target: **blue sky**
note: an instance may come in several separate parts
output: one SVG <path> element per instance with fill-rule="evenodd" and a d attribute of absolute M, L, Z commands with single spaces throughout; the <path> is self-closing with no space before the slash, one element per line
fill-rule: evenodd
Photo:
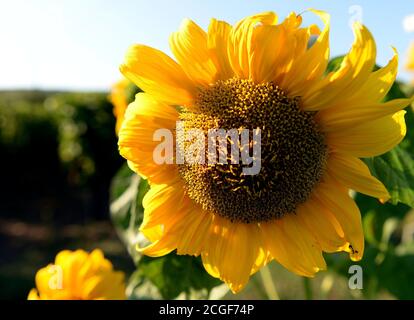
<path fill-rule="evenodd" d="M 233 23 L 248 15 L 262 11 L 273 10 L 282 18 L 292 11 L 301 12 L 310 7 L 328 11 L 332 17 L 332 30 L 331 34 L 332 56 L 347 52 L 353 40 L 353 35 L 349 25 L 350 20 L 357 18 L 370 28 L 377 42 L 378 50 L 377 62 L 384 65 L 392 56 L 391 46 L 395 46 L 399 52 L 401 69 L 400 78 L 408 79 L 412 76 L 402 70 L 409 42 L 414 40 L 414 32 L 406 32 L 403 27 L 403 19 L 408 16 L 414 14 L 414 0 L 356 0 L 352 1 L 344 0 L 179 0 L 175 1 L 157 0 L 0 0 L 0 89 L 11 88 L 65 89 L 84 90 L 107 90 L 112 83 L 120 78 L 118 67 L 128 46 L 134 43 L 143 43 L 165 51 L 169 54 L 168 41 L 169 34 L 178 28 L 182 19 L 188 17 L 206 28 L 212 16 Z M 319 21 L 307 12 L 303 17 L 306 24 Z"/>

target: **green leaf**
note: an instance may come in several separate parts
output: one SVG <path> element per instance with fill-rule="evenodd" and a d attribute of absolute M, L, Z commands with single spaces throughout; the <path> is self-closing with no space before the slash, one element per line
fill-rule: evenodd
<path fill-rule="evenodd" d="M 131 171 L 126 163 L 118 172 L 113 179 L 110 192 L 111 196 L 111 200 L 110 211 L 112 220 L 117 231 L 121 239 L 126 246 L 128 251 L 136 263 L 138 262 L 141 256 L 136 249 L 137 245 L 143 246 L 144 239 L 139 233 L 139 227 L 142 222 L 144 210 L 142 206 L 142 201 L 149 188 L 148 182 Z"/>
<path fill-rule="evenodd" d="M 385 256 L 380 268 L 377 271 L 377 277 L 381 279 L 380 286 L 388 290 L 392 294 L 399 299 L 414 299 L 414 288 L 412 280 L 414 277 L 414 255 L 397 255 L 393 253 L 390 253 Z"/>
<path fill-rule="evenodd" d="M 403 92 L 405 91 L 401 89 L 402 83 L 398 81 L 395 81 L 392 86 L 390 90 L 387 94 L 384 100 L 387 101 L 389 101 L 395 99 L 403 98 L 407 98 L 407 95 Z"/>
<path fill-rule="evenodd" d="M 200 258 L 195 258 L 191 256 L 180 256 L 172 253 L 163 257 L 154 259 L 146 257 L 142 258 L 138 265 L 138 269 L 141 275 L 151 281 L 158 289 L 164 299 L 172 299 L 177 298 L 182 292 L 188 296 L 196 291 L 202 291 L 204 294 L 204 298 L 208 297 L 210 291 L 215 287 L 221 284 L 221 281 L 212 277 L 205 271 Z"/>
<path fill-rule="evenodd" d="M 163 299 L 158 289 L 149 279 L 144 276 L 140 270 L 136 270 L 129 278 L 126 290 L 127 297 L 131 300 L 158 300 Z"/>
<path fill-rule="evenodd" d="M 139 93 L 143 91 L 135 85 L 136 84 L 131 83 L 127 86 L 126 91 L 126 95 L 128 103 L 132 103 L 135 99 L 135 96 Z"/>
<path fill-rule="evenodd" d="M 370 169 L 372 174 L 385 184 L 385 186 L 388 190 L 391 196 L 391 203 L 396 204 L 400 202 L 410 206 L 410 207 L 414 208 L 414 159 L 412 155 L 401 147 L 398 146 L 391 151 L 381 156 L 372 158 L 363 159 Z"/>
<path fill-rule="evenodd" d="M 327 74 L 331 72 L 337 71 L 339 69 L 342 62 L 345 56 L 342 55 L 331 59 L 328 64 L 327 68 L 326 73 Z"/>

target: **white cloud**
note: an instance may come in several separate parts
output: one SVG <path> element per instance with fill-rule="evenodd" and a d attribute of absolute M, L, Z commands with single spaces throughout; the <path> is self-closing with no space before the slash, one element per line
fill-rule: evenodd
<path fill-rule="evenodd" d="M 403 21 L 404 30 L 407 32 L 414 32 L 414 14 L 412 14 L 410 15 L 405 17 Z"/>

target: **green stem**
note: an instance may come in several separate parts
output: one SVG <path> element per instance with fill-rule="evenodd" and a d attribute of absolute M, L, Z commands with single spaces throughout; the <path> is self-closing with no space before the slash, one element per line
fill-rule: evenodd
<path fill-rule="evenodd" d="M 268 299 L 273 300 L 280 300 L 278 293 L 271 274 L 269 267 L 269 265 L 265 265 L 267 266 L 261 268 L 260 273 L 263 285 L 264 288 L 267 295 Z"/>
<path fill-rule="evenodd" d="M 305 295 L 305 299 L 308 300 L 313 300 L 313 294 L 310 279 L 306 277 L 304 277 L 303 280 Z"/>

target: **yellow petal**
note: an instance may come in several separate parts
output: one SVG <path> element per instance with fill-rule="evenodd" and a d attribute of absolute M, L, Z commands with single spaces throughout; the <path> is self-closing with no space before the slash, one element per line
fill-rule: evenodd
<path fill-rule="evenodd" d="M 121 272 L 107 272 L 105 273 L 99 273 L 92 276 L 85 280 L 83 285 L 83 289 L 82 296 L 84 300 L 122 300 L 126 299 L 124 283 L 124 274 Z"/>
<path fill-rule="evenodd" d="M 285 89 L 291 96 L 303 95 L 306 89 L 315 79 L 320 79 L 323 75 L 329 62 L 329 43 L 330 21 L 330 16 L 325 12 L 313 10 L 313 12 L 319 16 L 323 21 L 326 26 L 313 45 L 296 59 L 288 73 L 286 75 L 281 83 L 281 87 Z M 307 48 L 309 36 L 302 41 Z M 309 35 L 312 31 L 312 26 L 309 29 Z"/>
<path fill-rule="evenodd" d="M 159 225 L 164 225 L 164 228 L 168 229 L 177 219 L 181 217 L 181 213 L 188 205 L 189 200 L 184 193 L 184 186 L 181 179 L 177 179 L 170 184 L 156 185 L 152 185 L 151 188 L 144 197 L 142 204 L 144 208 L 144 219 L 141 228 L 141 232 Z"/>
<path fill-rule="evenodd" d="M 272 257 L 278 261 L 282 265 L 287 269 L 297 274 L 302 275 L 309 276 L 313 274 L 312 272 L 308 272 L 305 267 L 304 269 L 299 260 L 292 259 L 287 250 L 286 245 L 288 240 L 284 234 L 280 224 L 276 221 L 273 222 L 261 223 L 260 228 L 262 232 L 263 240 Z"/>
<path fill-rule="evenodd" d="M 209 26 L 207 38 L 207 43 L 209 51 L 212 59 L 215 64 L 217 71 L 216 80 L 224 80 L 232 78 L 234 74 L 229 61 L 228 56 L 228 41 L 229 35 L 231 31 L 231 26 L 227 23 L 223 21 L 219 21 L 215 19 L 212 19 Z"/>
<path fill-rule="evenodd" d="M 379 102 L 383 100 L 391 88 L 395 81 L 397 76 L 398 68 L 398 55 L 396 49 L 393 49 L 395 54 L 393 58 L 389 62 L 386 66 L 370 74 L 370 75 L 366 82 L 362 85 L 360 89 L 354 96 L 350 95 L 350 100 L 359 101 L 362 103 L 366 103 Z"/>
<path fill-rule="evenodd" d="M 31 300 L 40 300 L 40 298 L 38 294 L 38 291 L 35 289 L 31 289 L 28 295 L 28 298 L 26 299 Z"/>
<path fill-rule="evenodd" d="M 170 48 L 179 63 L 188 76 L 195 82 L 201 85 L 207 86 L 213 82 L 216 76 L 217 70 L 212 60 L 207 44 L 207 35 L 196 23 L 186 18 L 182 23 L 179 31 L 172 34 L 170 38 Z"/>
<path fill-rule="evenodd" d="M 82 284 L 79 282 L 77 277 L 80 270 L 87 260 L 88 254 L 83 250 L 70 251 L 68 250 L 64 250 L 59 252 L 55 260 L 56 267 L 61 268 L 61 271 L 59 269 L 55 269 L 54 275 L 58 277 L 60 276 L 58 272 L 62 272 L 63 278 L 63 289 L 76 293 L 78 289 Z"/>
<path fill-rule="evenodd" d="M 205 243 L 208 239 L 210 226 L 211 225 L 212 215 L 197 207 L 191 210 L 176 212 L 169 212 L 172 216 L 166 220 L 167 226 L 160 237 L 149 246 L 140 250 L 145 254 L 154 257 L 158 257 L 166 254 L 176 249 L 178 255 L 188 255 L 199 256 L 204 248 Z"/>
<path fill-rule="evenodd" d="M 199 256 L 203 249 L 206 241 L 208 241 L 209 230 L 211 225 L 212 219 L 212 214 L 209 213 L 202 210 L 198 207 L 196 207 L 189 213 L 187 218 L 183 225 L 177 246 L 177 254 L 182 255 L 188 255 Z"/>
<path fill-rule="evenodd" d="M 134 83 L 145 92 L 150 94 L 155 98 L 168 104 L 175 105 L 191 106 L 196 93 L 196 89 L 193 83 L 188 78 L 180 66 L 173 60 L 161 51 L 142 45 L 134 45 L 129 48 L 126 55 L 124 64 L 119 67 L 124 76 Z"/>
<path fill-rule="evenodd" d="M 351 50 L 345 57 L 338 71 L 332 72 L 322 80 L 316 83 L 304 93 L 302 98 L 303 104 L 303 108 L 308 111 L 315 111 L 328 108 L 339 101 L 342 97 L 346 97 L 358 90 L 367 80 L 375 64 L 376 52 L 376 47 L 374 39 L 368 29 L 359 23 L 354 24 L 355 41 Z"/>
<path fill-rule="evenodd" d="M 349 128 L 327 134 L 327 144 L 335 151 L 357 157 L 371 157 L 380 155 L 389 151 L 402 141 L 406 133 L 406 126 L 404 118 L 406 111 L 402 110 L 392 115 L 381 118 L 353 128 Z"/>
<path fill-rule="evenodd" d="M 51 288 L 50 282 L 52 275 L 52 271 L 54 267 L 54 265 L 48 265 L 48 266 L 39 270 L 36 274 L 35 278 L 36 286 L 40 293 L 41 294 L 52 295 L 53 288 Z"/>
<path fill-rule="evenodd" d="M 277 21 L 277 16 L 272 12 L 267 12 L 251 16 L 250 16 L 238 22 L 233 28 L 230 34 L 229 39 L 228 55 L 230 63 L 234 72 L 238 77 L 247 79 L 250 74 L 250 62 L 252 51 L 252 40 L 254 29 L 258 24 L 267 25 L 274 25 Z"/>
<path fill-rule="evenodd" d="M 349 197 L 348 190 L 343 186 L 327 174 L 325 172 L 324 181 L 320 183 L 314 193 L 315 198 L 319 203 L 334 215 L 344 231 L 344 237 L 350 244 L 349 246 L 351 259 L 354 261 L 358 261 L 362 259 L 364 248 L 364 236 L 363 232 L 360 212 L 353 199 Z"/>
<path fill-rule="evenodd" d="M 262 239 L 261 241 L 261 245 L 258 252 L 256 259 L 253 264 L 251 272 L 251 275 L 255 274 L 258 271 L 263 267 L 273 260 L 273 259 L 270 253 L 263 240 L 263 236 L 261 235 L 260 235 Z"/>
<path fill-rule="evenodd" d="M 299 28 L 303 21 L 302 15 L 299 15 L 294 12 L 291 12 L 285 19 L 281 24 L 285 29 L 291 29 L 291 30 Z"/>
<path fill-rule="evenodd" d="M 202 256 L 203 263 L 207 271 L 212 275 L 219 278 L 228 284 L 233 293 L 239 292 L 247 283 L 260 253 L 261 243 L 260 231 L 256 224 L 252 224 L 232 223 L 228 220 L 217 216 L 214 216 Z"/>
<path fill-rule="evenodd" d="M 180 241 L 184 241 L 185 235 L 186 234 L 195 230 L 185 226 L 190 222 L 195 223 L 189 227 L 194 227 L 197 223 L 193 218 L 201 217 L 203 213 L 191 211 L 192 208 L 190 200 L 183 191 L 183 187 L 182 180 L 178 179 L 169 185 L 153 185 L 143 199 L 144 215 L 144 220 L 139 230 L 153 243 L 144 248 L 136 248 L 141 252 L 146 255 L 154 257 L 162 256 L 171 252 L 176 249 L 180 245 Z"/>
<path fill-rule="evenodd" d="M 150 257 L 154 257 L 155 258 L 164 256 L 174 251 L 177 247 L 177 238 L 175 237 L 161 237 L 160 239 L 156 241 L 144 248 L 141 248 L 137 247 L 137 250 L 143 254 Z"/>
<path fill-rule="evenodd" d="M 103 272 L 108 272 L 112 271 L 112 265 L 109 261 L 105 259 L 102 251 L 98 249 L 90 253 L 84 261 L 84 262 L 72 277 L 77 280 L 77 288 L 76 292 L 82 292 L 81 294 L 84 294 L 85 283 L 91 278 Z M 81 296 L 79 293 L 78 296 Z"/>
<path fill-rule="evenodd" d="M 388 201 L 390 199 L 390 195 L 382 183 L 371 174 L 368 167 L 359 159 L 355 157 L 337 153 L 332 153 L 329 157 L 327 169 L 330 175 L 334 177 L 341 183 L 351 189 L 377 198 L 384 202 Z"/>
<path fill-rule="evenodd" d="M 119 142 L 118 142 L 120 154 L 129 161 L 130 168 L 152 183 L 165 183 L 175 179 L 179 173 L 176 165 L 166 163 L 160 165 L 154 162 L 153 152 L 160 142 L 153 140 L 154 134 L 158 129 L 170 129 L 173 133 L 178 119 L 178 113 L 173 107 L 157 101 L 147 94 L 141 93 L 136 96 L 136 100 L 128 107 L 123 124 L 119 133 Z"/>
<path fill-rule="evenodd" d="M 326 265 L 322 255 L 321 248 L 314 237 L 305 227 L 298 218 L 292 214 L 288 214 L 281 219 L 261 224 L 261 229 L 263 232 L 264 241 L 267 243 L 267 247 L 271 254 L 279 263 L 292 272 L 302 276 L 313 277 L 316 272 L 326 269 Z"/>
<path fill-rule="evenodd" d="M 322 254 L 321 246 L 316 240 L 316 239 L 308 229 L 300 221 L 296 216 L 292 215 L 288 215 L 281 220 L 283 220 L 282 227 L 286 235 L 292 240 L 291 244 L 295 244 L 299 249 L 303 258 L 304 262 L 306 262 L 308 267 L 313 269 L 316 272 L 326 269 L 326 264 Z"/>
<path fill-rule="evenodd" d="M 275 61 L 275 70 L 270 70 L 272 73 L 272 81 L 280 85 L 283 81 L 284 77 L 288 75 L 291 69 L 295 64 L 297 58 L 303 54 L 306 50 L 309 42 L 309 38 L 315 29 L 313 25 L 307 28 L 300 28 L 302 21 L 302 16 L 292 12 L 281 24 L 275 27 L 281 29 L 282 37 L 277 47 L 280 51 L 280 53 Z M 257 46 L 261 46 L 259 42 Z M 274 62 L 271 59 L 270 62 Z"/>
<path fill-rule="evenodd" d="M 368 77 L 371 73 L 375 65 L 376 53 L 376 46 L 375 41 L 372 35 L 368 29 L 357 21 L 353 26 L 356 39 L 356 43 L 351 51 L 345 58 L 352 66 L 352 75 L 354 80 L 351 84 L 349 88 L 358 89 L 360 84 L 364 82 Z"/>
<path fill-rule="evenodd" d="M 341 251 L 341 249 L 346 243 L 343 232 L 334 216 L 317 202 L 310 198 L 308 201 L 300 205 L 297 209 L 297 218 L 309 231 L 317 240 L 324 252 L 334 252 Z"/>
<path fill-rule="evenodd" d="M 36 274 L 35 280 L 37 289 L 39 293 L 39 300 L 58 300 L 73 299 L 72 290 L 72 283 L 76 281 L 75 279 L 68 278 L 68 273 L 58 265 L 51 264 L 46 267 L 39 270 Z"/>
<path fill-rule="evenodd" d="M 112 263 L 104 257 L 104 252 L 100 249 L 94 249 L 89 255 L 88 259 L 92 262 L 93 268 L 94 270 L 105 271 L 111 271 L 113 268 Z"/>
<path fill-rule="evenodd" d="M 279 70 L 283 68 L 281 67 L 287 64 L 288 54 L 288 47 L 287 34 L 284 29 L 279 26 L 267 25 L 262 25 L 255 28 L 252 49 L 253 52 L 251 58 L 250 71 L 252 80 L 257 83 L 261 83 L 271 81 L 275 78 L 278 69 Z"/>
<path fill-rule="evenodd" d="M 412 99 L 397 99 L 384 103 L 373 103 L 375 104 L 362 105 L 355 101 L 351 104 L 339 108 L 335 107 L 320 111 L 315 118 L 324 132 L 340 131 L 355 127 L 386 116 L 391 115 L 401 110 L 410 104 L 414 100 L 414 96 Z"/>
<path fill-rule="evenodd" d="M 351 92 L 345 96 L 341 97 L 338 101 L 334 101 L 332 107 L 327 110 L 334 109 L 346 109 L 350 107 L 357 107 L 371 105 L 382 101 L 391 88 L 397 76 L 398 68 L 398 55 L 396 49 L 393 47 L 394 57 L 390 60 L 386 66 L 370 74 L 367 80 L 361 84 L 360 88 L 353 92 Z"/>

